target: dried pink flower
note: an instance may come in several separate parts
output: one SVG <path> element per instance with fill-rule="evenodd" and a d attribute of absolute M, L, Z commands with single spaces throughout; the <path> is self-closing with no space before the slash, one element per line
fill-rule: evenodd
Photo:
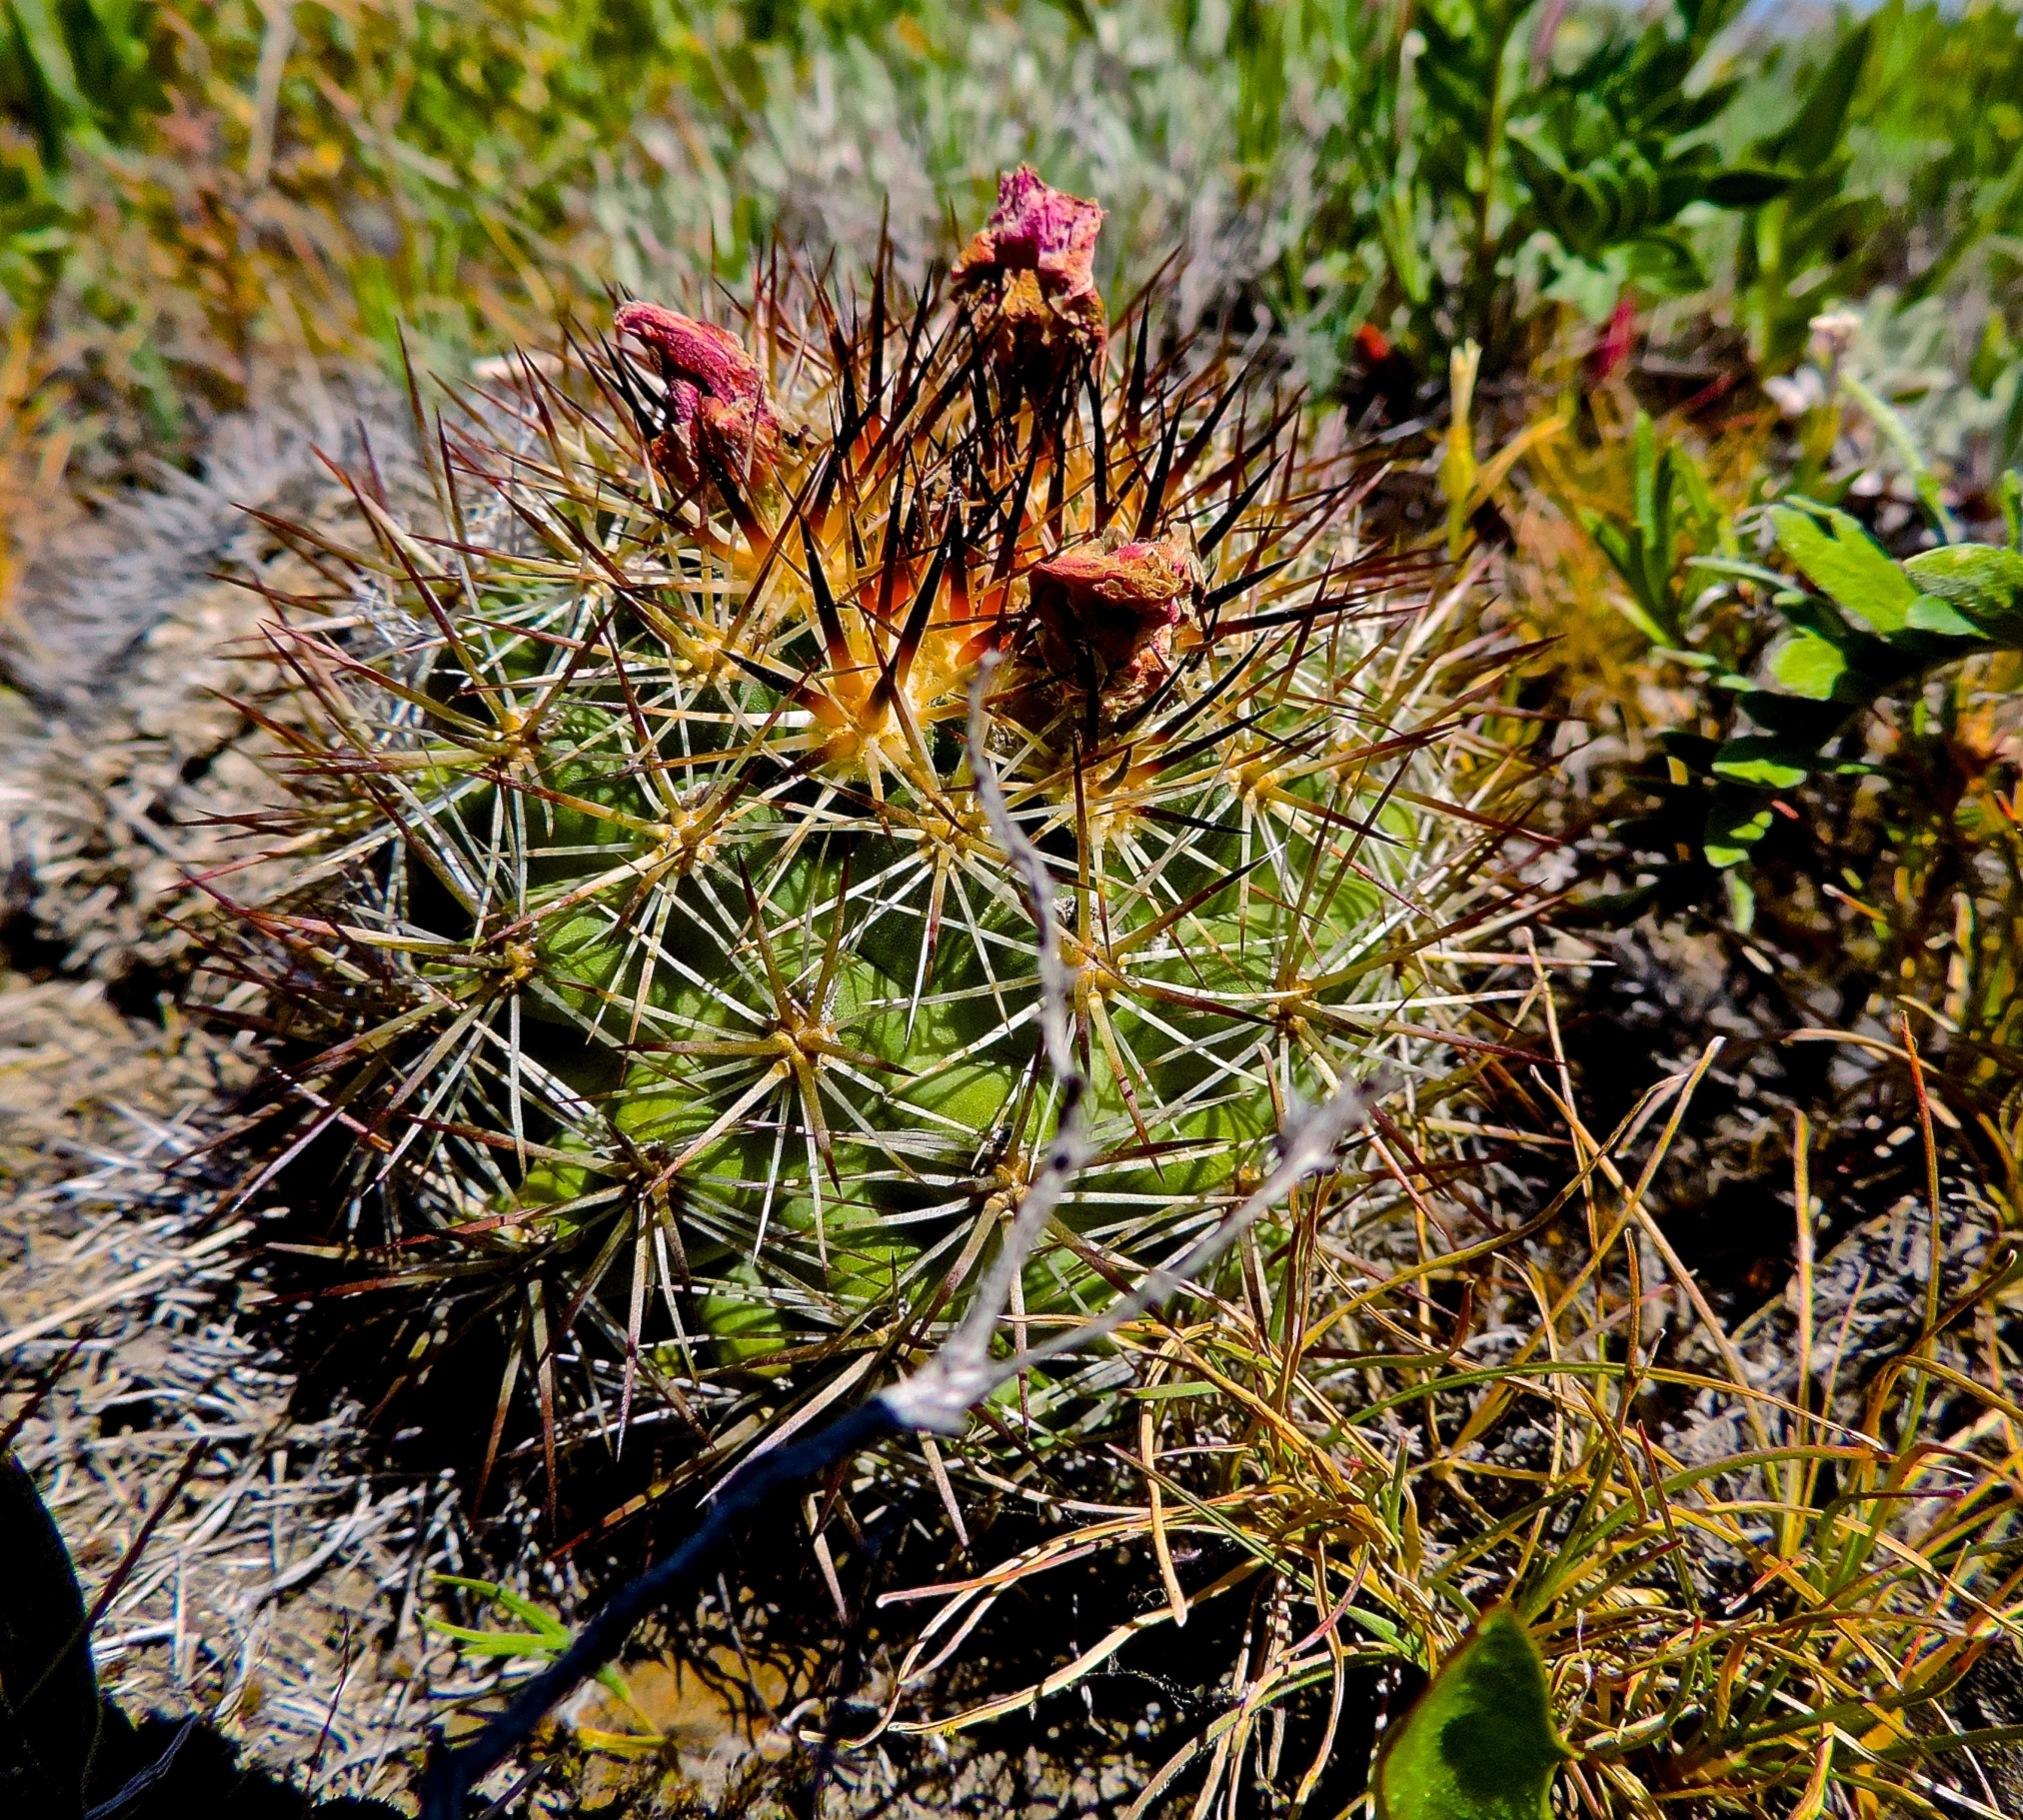
<path fill-rule="evenodd" d="M 955 267 L 954 278 L 959 290 L 980 269 L 1028 270 L 1038 273 L 1050 297 L 1073 297 L 1093 292 L 1092 260 L 1097 235 L 1105 213 L 1097 204 L 1049 188 L 1028 165 L 1000 177 L 998 204 L 987 226 L 975 237 Z"/>
<path fill-rule="evenodd" d="M 1112 550 L 1086 545 L 1034 566 L 1029 578 L 1029 597 L 1039 658 L 1056 677 L 1102 687 L 1151 661 L 1163 675 L 1174 629 L 1200 594 L 1201 568 L 1181 533 L 1173 531 L 1158 541 L 1129 543 Z"/>
<path fill-rule="evenodd" d="M 1015 651 L 1016 665 L 995 704 L 1001 714 L 1049 741 L 1068 726 L 1099 739 L 1126 712 L 1144 702 L 1170 674 L 1175 642 L 1189 611 L 1200 603 L 1204 576 L 1185 532 L 1176 530 L 1159 539 L 1111 547 L 1092 542 L 1035 565 L 1028 575 L 1028 616 Z"/>
<path fill-rule="evenodd" d="M 1000 364 L 1035 388 L 1055 378 L 1073 356 L 1099 356 L 1106 342 L 1106 317 L 1093 277 L 1093 254 L 1104 211 L 1098 204 L 1049 188 L 1028 165 L 1001 177 L 997 209 L 955 264 L 951 284 L 980 330 L 992 328 Z"/>
<path fill-rule="evenodd" d="M 722 462 L 741 477 L 770 473 L 779 451 L 780 424 L 767 398 L 763 372 L 749 351 L 730 331 L 651 303 L 633 301 L 620 307 L 615 316 L 615 331 L 647 350 L 667 391 L 675 431 L 658 438 L 654 451 L 656 464 L 680 472 L 693 465 L 684 455 L 700 455 Z M 683 436 L 693 444 L 692 452 L 682 450 Z"/>

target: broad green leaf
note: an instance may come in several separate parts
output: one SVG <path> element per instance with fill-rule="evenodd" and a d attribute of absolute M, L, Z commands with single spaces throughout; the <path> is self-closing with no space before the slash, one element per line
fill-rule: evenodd
<path fill-rule="evenodd" d="M 1570 1755 L 1553 1724 L 1543 1663 L 1521 1621 L 1509 1607 L 1490 1611 L 1435 1673 L 1421 1696 L 1386 1736 L 1375 1774 L 1377 1820 L 1549 1820 L 1551 1783 L 1556 1766 Z"/>
<path fill-rule="evenodd" d="M 1825 524 L 1794 508 L 1778 507 L 1769 515 L 1784 554 L 1844 611 L 1855 616 L 1875 632 L 1885 634 L 1901 630 L 1920 589 L 1853 518 L 1834 510 L 1824 514 Z"/>
<path fill-rule="evenodd" d="M 1739 694 L 1737 704 L 1757 730 L 1815 751 L 1845 723 L 1847 706 L 1837 701 L 1822 701 L 1769 689 L 1750 689 Z"/>
<path fill-rule="evenodd" d="M 1659 297 L 1678 297 L 1703 289 L 1710 280 L 1685 238 L 1675 231 L 1649 231 L 1629 241 L 1623 251 L 1624 273 L 1644 290 Z"/>
<path fill-rule="evenodd" d="M 1832 57 L 1816 77 L 1796 115 L 1781 131 L 1752 147 L 1752 157 L 1763 164 L 1809 174 L 1822 170 L 1841 148 L 1848 112 L 1869 48 L 1871 27 L 1866 24 L 1840 41 Z"/>
<path fill-rule="evenodd" d="M 1832 643 L 1811 633 L 1800 633 L 1772 655 L 1769 668 L 1776 680 L 1794 695 L 1817 701 L 1831 700 L 1847 666 L 1845 655 Z"/>
<path fill-rule="evenodd" d="M 1774 790 L 1790 789 L 1803 782 L 1810 770 L 1810 754 L 1786 741 L 1758 736 L 1732 738 L 1723 745 L 1712 766 L 1713 774 L 1729 781 Z"/>
<path fill-rule="evenodd" d="M 2023 643 L 2023 553 L 1985 545 L 1952 545 L 1924 552 L 1906 561 L 1905 571 L 1927 595 L 1939 598 L 1970 623 L 1967 631 L 2009 643 Z M 1932 625 L 1926 630 L 1950 630 Z"/>
<path fill-rule="evenodd" d="M 1737 932 L 1746 935 L 1752 929 L 1755 918 L 1756 905 L 1755 895 L 1748 881 L 1738 870 L 1725 870 L 1723 881 L 1731 924 Z"/>
<path fill-rule="evenodd" d="M 1980 641 L 1985 638 L 1982 630 L 1940 598 L 1927 594 L 1920 597 L 1910 610 L 1906 622 L 1906 630 Z"/>
<path fill-rule="evenodd" d="M 1721 781 L 1708 810 L 1704 852 L 1709 864 L 1719 870 L 1740 864 L 1769 831 L 1774 812 L 1753 789 Z"/>

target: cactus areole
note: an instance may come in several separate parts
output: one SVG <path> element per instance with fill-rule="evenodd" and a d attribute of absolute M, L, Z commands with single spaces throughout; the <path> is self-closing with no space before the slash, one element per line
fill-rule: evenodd
<path fill-rule="evenodd" d="M 989 741 L 1013 819 L 1053 873 L 1095 1155 L 1020 1283 L 1012 1317 L 1033 1328 L 1100 1304 L 1112 1283 L 1206 1231 L 1267 1163 L 1284 1108 L 1385 1057 L 1437 1074 L 1436 1010 L 1398 1022 L 1398 958 L 1477 912 L 1485 818 L 1448 814 L 1474 749 L 1442 738 L 1445 691 L 1481 680 L 1398 639 L 1419 601 L 1414 572 L 1358 553 L 1348 519 L 1365 475 L 1335 426 L 1153 328 L 1154 295 L 1107 334 L 1091 265 L 1101 211 L 1018 171 L 942 291 L 905 295 L 884 264 L 854 305 L 793 269 L 760 284 L 734 327 L 628 302 L 607 345 L 538 371 L 443 439 L 436 519 L 407 525 L 367 498 L 368 534 L 339 558 L 349 595 L 338 627 L 302 619 L 280 651 L 303 710 L 295 850 L 313 857 L 289 894 L 244 910 L 211 974 L 221 1010 L 253 1004 L 291 1040 L 272 1176 L 316 1132 L 343 1132 L 354 1274 L 416 1291 L 414 1370 L 426 1371 L 443 1301 L 489 1301 L 514 1333 L 546 1409 L 588 1398 L 621 1418 L 646 1394 L 706 1431 L 812 1380 L 916 1358 L 990 1257 L 1055 1116 L 1055 1083 L 1039 1059 L 1032 921 L 977 800 L 964 733 L 970 680 L 994 650 Z M 1098 1359 L 1025 1389 L 1034 1424 L 1086 1396 Z"/>

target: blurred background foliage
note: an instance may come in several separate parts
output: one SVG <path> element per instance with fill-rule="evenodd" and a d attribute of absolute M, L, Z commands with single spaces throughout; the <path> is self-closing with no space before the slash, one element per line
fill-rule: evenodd
<path fill-rule="evenodd" d="M 2023 33 L 2012 5 L 1889 4 L 1861 19 L 1787 6 L 1754 24 L 1738 0 L 1667 0 L 1641 7 L 1529 0 L 828 0 L 808 5 L 660 0 L 230 0 L 203 7 L 128 0 L 6 0 L 0 52 L 0 272 L 13 348 L 8 397 L 14 441 L 63 401 L 65 456 L 98 480 L 148 451 L 177 457 L 206 413 L 243 403 L 258 367 L 395 355 L 398 323 L 433 361 L 507 344 L 616 284 L 672 283 L 676 266 L 736 278 L 775 232 L 848 243 L 874 235 L 888 193 L 902 246 L 946 239 L 950 216 L 972 220 L 1000 166 L 1031 156 L 1058 182 L 1097 187 L 1113 213 L 1108 258 L 1142 271 L 1188 233 L 1220 266 L 1202 300 L 1270 316 L 1324 384 L 1381 346 L 1393 401 L 1414 385 L 1443 396 L 1450 349 L 1478 341 L 1485 381 L 1533 364 L 1569 323 L 1604 324 L 1619 301 L 1743 338 L 1753 374 L 1789 372 L 1820 309 L 1887 290 L 1896 311 L 1971 294 L 1986 305 L 1981 364 L 2008 369 L 2023 226 Z"/>
<path fill-rule="evenodd" d="M 601 316 L 613 290 L 688 298 L 712 280 L 736 290 L 776 244 L 862 268 L 886 231 L 915 272 L 987 209 L 997 172 L 1023 160 L 1108 208 L 1100 277 L 1114 291 L 1182 251 L 1177 310 L 1191 325 L 1271 335 L 1294 374 L 1362 416 L 1398 456 L 1392 531 L 1503 546 L 1513 615 L 1554 642 L 1543 689 L 1614 779 L 1642 776 L 1667 738 L 1730 739 L 1743 678 L 1782 623 L 1758 585 L 1718 591 L 1692 563 L 1776 559 L 1765 509 L 1788 496 L 1847 508 L 1901 557 L 1934 538 L 1992 541 L 2000 476 L 2023 461 L 2023 14 L 2013 0 L 1900 0 L 1856 10 L 1718 0 L 0 0 L 0 493 L 8 583 L 80 501 L 197 462 L 216 419 L 267 400 L 330 425 L 352 389 L 417 368 L 455 381 L 476 358 Z M 1694 861 L 1666 902 L 1737 894 Z M 1646 902 L 1654 880 L 1632 874 L 1623 903 Z M 1821 353 L 1817 322 L 1847 323 Z M 1963 757 L 1974 781 L 2007 775 Z"/>
<path fill-rule="evenodd" d="M 1242 335 L 1269 330 L 1298 376 L 1366 416 L 1443 491 L 1450 553 L 1478 534 L 1520 543 L 1513 593 L 1557 647 L 1560 685 L 1639 760 L 1689 710 L 1647 653 L 1687 651 L 1687 684 L 1732 674 L 1775 629 L 1732 602 L 1721 650 L 1696 650 L 1692 561 L 1769 552 L 1764 506 L 1787 495 L 1852 506 L 1886 541 L 1967 535 L 1992 522 L 1998 478 L 2023 455 L 2023 16 L 2010 0 L 1899 0 L 1857 12 L 1715 0 L 1580 5 L 1561 0 L 0 0 L 0 480 L 12 566 L 85 494 L 195 460 L 216 417 L 280 395 L 331 420 L 331 389 L 416 366 L 453 379 L 476 357 L 600 315 L 612 290 L 687 296 L 712 278 L 735 289 L 776 243 L 862 266 L 886 230 L 915 269 L 987 207 L 996 172 L 1029 158 L 1055 183 L 1104 200 L 1106 283 L 1130 283 L 1181 248 L 1180 314 Z M 1734 697 L 1700 692 L 1696 738 L 1726 739 Z M 1852 324 L 1820 358 L 1816 322 Z"/>
<path fill-rule="evenodd" d="M 1211 176 L 1261 252 L 1255 299 L 1313 343 L 1339 352 L 1366 322 L 1436 376 L 1452 343 L 1477 338 L 1491 373 L 1533 350 L 1564 309 L 1604 320 L 1624 289 L 1731 320 L 1768 372 L 1794 365 L 1820 303 L 1892 285 L 1908 305 L 1966 279 L 2014 281 L 2023 193 L 2023 39 L 2011 7 L 1890 4 L 1866 19 L 1770 33 L 1738 17 L 1742 0 L 1679 0 L 1641 9 L 1502 0 L 1040 0 L 702 4 L 700 0 L 226 0 L 205 7 L 126 0 L 7 0 L 0 54 L 0 281 L 45 370 L 110 389 L 168 444 L 191 409 L 231 401 L 256 350 L 296 343 L 319 355 L 392 340 L 394 319 L 444 346 L 492 344 L 668 251 L 734 274 L 783 220 L 824 215 L 829 190 L 926 189 L 925 222 L 974 197 L 1009 151 L 1086 167 L 1139 162 L 1113 209 L 1146 190 L 1185 210 L 1157 174 L 1175 163 Z"/>

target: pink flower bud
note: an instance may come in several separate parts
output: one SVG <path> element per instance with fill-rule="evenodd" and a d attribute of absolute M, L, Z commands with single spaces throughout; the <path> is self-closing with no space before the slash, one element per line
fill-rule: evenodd
<path fill-rule="evenodd" d="M 770 472 L 779 450 L 779 422 L 768 401 L 762 370 L 744 345 L 730 331 L 648 302 L 629 302 L 615 316 L 615 331 L 642 346 L 665 385 L 676 435 L 664 435 L 655 444 L 656 464 L 679 471 L 685 466 L 679 436 L 685 433 L 693 442 L 693 453 L 723 462 L 741 477 Z"/>
<path fill-rule="evenodd" d="M 1093 254 L 1104 212 L 1098 204 L 1049 188 L 1027 165 L 1001 177 L 997 207 L 987 224 L 960 256 L 952 274 L 952 290 L 964 301 L 977 328 L 993 330 L 995 351 L 1001 366 L 1036 388 L 1054 378 L 1074 356 L 1099 356 L 1106 342 L 1106 317 L 1093 278 Z"/>

